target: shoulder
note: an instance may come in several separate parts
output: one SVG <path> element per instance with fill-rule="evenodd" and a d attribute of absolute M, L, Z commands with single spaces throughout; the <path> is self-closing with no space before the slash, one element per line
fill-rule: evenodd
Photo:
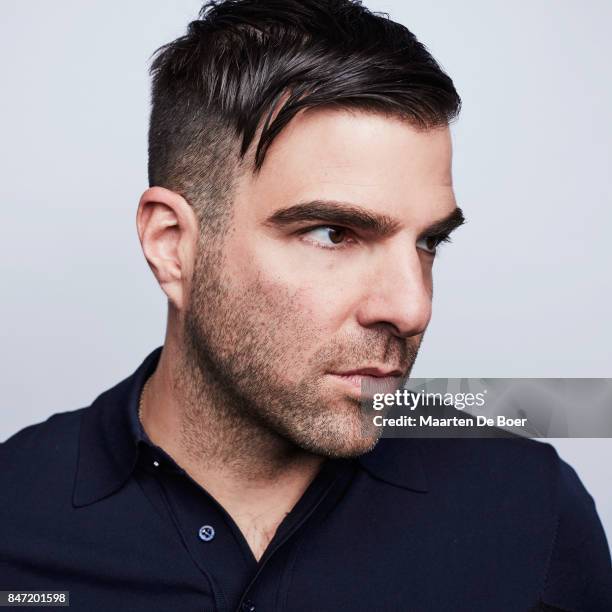
<path fill-rule="evenodd" d="M 602 564 L 609 563 L 608 545 L 593 499 L 572 467 L 560 457 L 552 444 L 531 439 L 514 437 L 510 438 L 454 438 L 382 439 L 375 451 L 361 461 L 366 470 L 379 479 L 434 493 L 435 499 L 442 507 L 453 506 L 455 515 L 481 515 L 488 520 L 491 528 L 500 528 L 505 523 L 512 525 L 539 526 L 551 535 L 550 545 L 557 551 L 572 544 L 585 550 L 590 547 Z"/>
<path fill-rule="evenodd" d="M 473 438 L 469 437 L 455 438 L 389 438 L 380 440 L 376 448 L 368 455 L 367 464 L 384 465 L 386 471 L 400 474 L 412 468 L 415 462 L 420 462 L 430 484 L 440 489 L 469 481 L 477 481 L 481 488 L 497 485 L 524 487 L 531 483 L 553 494 L 555 483 L 568 467 L 560 458 L 552 444 L 514 436 L 494 438 Z"/>
<path fill-rule="evenodd" d="M 418 443 L 425 469 L 433 483 L 438 483 L 442 489 L 456 485 L 467 486 L 469 491 L 480 491 L 484 497 L 488 493 L 510 500 L 514 498 L 525 507 L 537 502 L 538 508 L 547 510 L 558 519 L 571 516 L 578 516 L 583 519 L 591 517 L 594 505 L 593 499 L 584 486 L 574 469 L 558 455 L 557 451 L 550 443 L 519 437 L 507 438 L 491 438 L 419 439 Z"/>
<path fill-rule="evenodd" d="M 374 477 L 387 482 L 403 485 L 415 490 L 434 491 L 439 498 L 451 500 L 455 505 L 460 504 L 468 511 L 475 505 L 488 504 L 492 507 L 503 507 L 525 513 L 526 508 L 532 508 L 541 517 L 549 518 L 554 512 L 555 499 L 564 466 L 555 449 L 550 444 L 520 437 L 502 438 L 441 438 L 383 438 L 374 449 L 359 459 L 362 466 Z"/>
<path fill-rule="evenodd" d="M 419 439 L 418 444 L 430 486 L 458 512 L 479 512 L 475 507 L 486 508 L 483 517 L 496 532 L 507 531 L 517 538 L 523 531 L 533 537 L 540 533 L 546 546 L 547 563 L 542 598 L 546 604 L 564 609 L 612 609 L 612 571 L 609 547 L 594 501 L 572 466 L 562 459 L 551 444 L 526 438 L 464 439 Z"/>
<path fill-rule="evenodd" d="M 27 492 L 42 491 L 47 494 L 53 485 L 72 486 L 78 451 L 78 443 L 81 417 L 86 408 L 80 408 L 51 415 L 44 421 L 25 427 L 0 444 L 0 487 L 3 499 L 15 507 Z"/>
<path fill-rule="evenodd" d="M 507 487 L 515 483 L 520 487 L 530 482 L 549 489 L 551 493 L 562 463 L 555 449 L 551 444 L 521 437 L 501 438 L 436 438 L 418 440 L 428 471 L 434 472 L 432 476 L 443 478 L 445 472 L 452 468 L 453 478 L 472 478 L 476 474 L 483 480 L 481 484 L 504 482 Z"/>
<path fill-rule="evenodd" d="M 63 442 L 70 439 L 77 435 L 81 417 L 86 408 L 80 408 L 62 412 L 54 413 L 43 421 L 29 425 L 16 432 L 0 444 L 0 452 L 3 457 L 17 456 L 21 453 L 40 448 L 41 451 L 60 450 Z"/>

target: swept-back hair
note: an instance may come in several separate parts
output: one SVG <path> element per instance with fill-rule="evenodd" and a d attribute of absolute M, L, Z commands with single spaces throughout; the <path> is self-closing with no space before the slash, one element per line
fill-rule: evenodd
<path fill-rule="evenodd" d="M 459 114 L 461 102 L 452 81 L 426 49 L 406 27 L 390 20 L 386 14 L 373 13 L 356 0 L 230 0 L 205 3 L 197 19 L 189 24 L 186 34 L 156 51 L 151 68 L 152 82 L 152 105 L 149 134 L 149 184 L 167 187 L 184 195 L 196 209 L 210 220 L 221 211 L 230 191 L 234 173 L 259 132 L 251 170 L 260 170 L 271 142 L 301 109 L 323 106 L 366 110 L 399 116 L 421 130 L 448 124 Z"/>

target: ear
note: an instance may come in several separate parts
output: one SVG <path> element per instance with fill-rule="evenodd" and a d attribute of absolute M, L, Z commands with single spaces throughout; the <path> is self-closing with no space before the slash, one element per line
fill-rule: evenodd
<path fill-rule="evenodd" d="M 137 229 L 144 255 L 160 286 L 172 304 L 180 311 L 186 303 L 188 289 L 192 275 L 197 244 L 198 224 L 194 210 L 181 195 L 161 187 L 151 187 L 142 194 L 138 207 L 136 219 Z"/>

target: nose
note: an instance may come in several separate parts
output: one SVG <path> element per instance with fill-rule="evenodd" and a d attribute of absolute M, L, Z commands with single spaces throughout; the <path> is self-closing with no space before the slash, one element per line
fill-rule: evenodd
<path fill-rule="evenodd" d="M 357 311 L 358 322 L 364 327 L 383 326 L 389 328 L 394 335 L 405 338 L 423 333 L 430 321 L 432 310 L 432 287 L 431 264 L 423 261 L 416 248 L 408 253 L 404 242 L 401 249 L 381 254 L 381 261 L 364 287 L 364 292 Z"/>

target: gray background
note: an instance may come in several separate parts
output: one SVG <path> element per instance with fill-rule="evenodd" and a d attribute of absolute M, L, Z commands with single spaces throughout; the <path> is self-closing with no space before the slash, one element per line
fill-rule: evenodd
<path fill-rule="evenodd" d="M 612 164 L 610 59 L 612 46 L 607 29 L 612 20 L 612 4 L 606 1 L 550 0 L 535 2 L 478 1 L 396 2 L 365 2 L 409 26 L 452 76 L 465 104 L 460 118 L 453 128 L 455 193 L 469 220 L 435 262 L 434 315 L 413 374 L 417 377 L 612 377 L 612 329 L 609 323 L 612 282 L 608 244 L 612 205 L 608 176 Z M 148 116 L 148 58 L 156 47 L 180 35 L 201 4 L 194 0 L 1 1 L 0 6 L 0 58 L 2 75 L 0 161 L 2 318 L 2 405 L 0 440 L 50 414 L 88 405 L 101 392 L 133 372 L 148 352 L 163 342 L 166 302 L 142 255 L 134 224 L 138 198 L 146 186 L 146 135 Z M 553 440 L 562 457 L 572 464 L 595 499 L 609 537 L 612 541 L 611 440 L 605 439 Z"/>

